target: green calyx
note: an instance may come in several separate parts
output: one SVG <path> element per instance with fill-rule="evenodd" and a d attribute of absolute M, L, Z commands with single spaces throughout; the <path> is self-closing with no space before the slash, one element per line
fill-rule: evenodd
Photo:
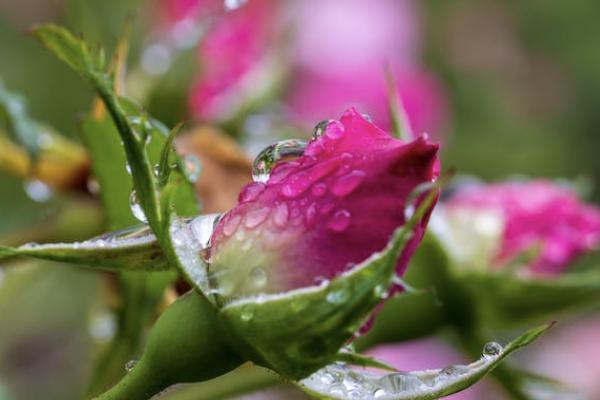
<path fill-rule="evenodd" d="M 397 260 L 402 250 L 411 237 L 414 227 L 427 211 L 438 193 L 432 190 L 408 222 L 394 232 L 387 246 L 351 270 L 321 285 L 293 290 L 282 294 L 265 294 L 241 299 L 227 304 L 220 311 L 225 323 L 236 339 L 234 345 L 251 360 L 277 372 L 286 378 L 296 380 L 303 378 L 335 360 L 341 347 L 348 342 L 369 317 L 375 308 L 386 296 L 393 282 Z"/>

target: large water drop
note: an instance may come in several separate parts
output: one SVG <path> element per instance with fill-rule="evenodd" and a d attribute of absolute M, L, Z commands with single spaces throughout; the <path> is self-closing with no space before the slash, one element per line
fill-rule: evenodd
<path fill-rule="evenodd" d="M 329 221 L 328 226 L 329 229 L 335 232 L 341 232 L 347 229 L 350 223 L 351 215 L 349 211 L 345 210 L 337 210 L 334 214 Z"/>
<path fill-rule="evenodd" d="M 267 182 L 269 179 L 271 171 L 277 162 L 286 158 L 298 157 L 303 155 L 306 145 L 305 141 L 294 139 L 290 139 L 286 140 L 280 141 L 265 148 L 258 154 L 253 163 L 252 173 L 252 177 L 255 182 Z"/>
<path fill-rule="evenodd" d="M 131 211 L 135 218 L 141 222 L 147 222 L 147 218 L 142 207 L 141 206 L 138 199 L 137 194 L 135 190 L 132 190 L 132 191 L 129 198 L 129 203 Z"/>

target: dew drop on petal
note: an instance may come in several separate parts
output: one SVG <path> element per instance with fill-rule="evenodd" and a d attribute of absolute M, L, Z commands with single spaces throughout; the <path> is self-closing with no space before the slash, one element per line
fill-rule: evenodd
<path fill-rule="evenodd" d="M 320 207 L 319 212 L 324 215 L 328 213 L 333 209 L 334 205 L 334 203 L 332 202 L 324 202 Z"/>
<path fill-rule="evenodd" d="M 237 214 L 228 217 L 223 226 L 223 232 L 226 236 L 230 236 L 234 233 L 238 226 L 241 220 L 241 215 Z"/>
<path fill-rule="evenodd" d="M 327 125 L 325 129 L 325 136 L 331 139 L 335 140 L 340 139 L 344 134 L 344 130 L 345 132 L 344 126 L 341 122 L 337 121 L 333 121 L 328 124 Z"/>
<path fill-rule="evenodd" d="M 266 182 L 269 180 L 271 172 L 274 168 L 277 162 L 286 158 L 297 157 L 303 155 L 306 148 L 306 142 L 301 140 L 293 139 L 287 139 L 273 144 L 265 148 L 258 154 L 253 163 L 252 173 L 252 177 L 255 182 Z"/>
<path fill-rule="evenodd" d="M 255 200 L 259 194 L 263 192 L 265 188 L 265 184 L 260 182 L 255 182 L 257 183 L 252 183 L 244 187 L 244 188 L 240 193 L 238 198 L 239 202 L 247 202 Z"/>
<path fill-rule="evenodd" d="M 244 224 L 246 228 L 252 229 L 256 227 L 262 223 L 268 216 L 271 210 L 270 207 L 265 206 L 260 208 L 252 209 L 246 214 Z"/>
<path fill-rule="evenodd" d="M 53 190 L 48 185 L 38 179 L 34 179 L 24 182 L 24 189 L 28 197 L 33 200 L 37 202 L 45 202 L 49 200 L 53 195 Z"/>
<path fill-rule="evenodd" d="M 488 359 L 497 357 L 502 351 L 503 349 L 502 345 L 496 342 L 489 342 L 484 345 L 484 346 L 482 354 L 483 358 L 484 358 Z"/>
<path fill-rule="evenodd" d="M 143 222 L 147 222 L 147 218 L 142 207 L 141 206 L 138 199 L 137 194 L 135 190 L 132 190 L 132 191 L 129 198 L 129 203 L 131 211 L 133 215 L 138 221 Z"/>
<path fill-rule="evenodd" d="M 327 190 L 327 186 L 323 183 L 319 183 L 312 187 L 312 194 L 315 196 L 320 197 L 324 196 Z"/>
<path fill-rule="evenodd" d="M 336 232 L 341 232 L 347 229 L 350 223 L 351 215 L 349 211 L 345 210 L 337 210 L 334 214 L 329 221 L 328 226 L 329 229 Z"/>
<path fill-rule="evenodd" d="M 313 131 L 312 138 L 315 139 L 322 137 L 325 132 L 326 129 L 330 123 L 335 122 L 335 120 L 323 120 L 318 123 L 315 127 Z"/>
<path fill-rule="evenodd" d="M 364 180 L 366 176 L 366 172 L 359 170 L 354 170 L 349 173 L 337 179 L 331 188 L 331 192 L 335 195 L 339 197 L 343 197 L 349 194 L 357 188 Z"/>
<path fill-rule="evenodd" d="M 287 205 L 284 203 L 279 203 L 275 208 L 272 216 L 273 222 L 275 225 L 281 228 L 285 226 L 288 220 L 288 216 L 289 212 Z"/>
<path fill-rule="evenodd" d="M 307 224 L 310 224 L 314 222 L 317 211 L 316 205 L 317 204 L 313 203 L 311 205 L 306 208 L 305 215 Z"/>

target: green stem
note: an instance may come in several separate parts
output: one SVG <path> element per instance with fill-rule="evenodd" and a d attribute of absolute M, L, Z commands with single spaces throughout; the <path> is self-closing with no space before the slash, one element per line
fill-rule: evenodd
<path fill-rule="evenodd" d="M 165 381 L 162 374 L 153 373 L 153 368 L 148 368 L 142 361 L 137 365 L 118 383 L 106 392 L 95 398 L 97 400 L 147 400 L 169 387 L 171 383 Z"/>
<path fill-rule="evenodd" d="M 195 384 L 186 385 L 173 392 L 166 396 L 165 400 L 222 400 L 274 386 L 281 383 L 281 379 L 274 373 L 259 367 L 244 366 L 222 376 L 206 382 Z"/>

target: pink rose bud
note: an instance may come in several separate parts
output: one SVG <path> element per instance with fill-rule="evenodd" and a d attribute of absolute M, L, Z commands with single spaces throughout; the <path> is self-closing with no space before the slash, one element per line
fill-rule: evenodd
<path fill-rule="evenodd" d="M 395 229 L 404 225 L 408 196 L 418 185 L 434 181 L 439 171 L 438 146 L 421 137 L 408 144 L 394 138 L 367 120 L 354 109 L 350 109 L 338 120 L 332 120 L 318 125 L 315 138 L 308 143 L 303 155 L 292 161 L 281 161 L 275 165 L 269 176 L 258 177 L 262 182 L 254 182 L 245 187 L 240 195 L 238 204 L 219 223 L 212 238 L 210 275 L 221 296 L 227 299 L 265 293 L 278 293 L 328 282 L 385 247 Z M 424 232 L 428 215 L 420 223 L 399 258 L 396 270 L 401 275 Z"/>
<path fill-rule="evenodd" d="M 445 209 L 447 219 L 454 228 L 456 238 L 467 230 L 478 237 L 479 250 L 486 248 L 480 256 L 484 256 L 495 265 L 502 266 L 514 261 L 528 251 L 537 250 L 537 254 L 529 264 L 532 271 L 549 274 L 560 273 L 578 256 L 587 251 L 597 249 L 600 242 L 600 208 L 580 202 L 573 191 L 547 181 L 539 180 L 528 182 L 510 182 L 476 186 L 469 186 L 457 192 L 448 202 Z M 485 236 L 490 239 L 486 243 Z"/>

